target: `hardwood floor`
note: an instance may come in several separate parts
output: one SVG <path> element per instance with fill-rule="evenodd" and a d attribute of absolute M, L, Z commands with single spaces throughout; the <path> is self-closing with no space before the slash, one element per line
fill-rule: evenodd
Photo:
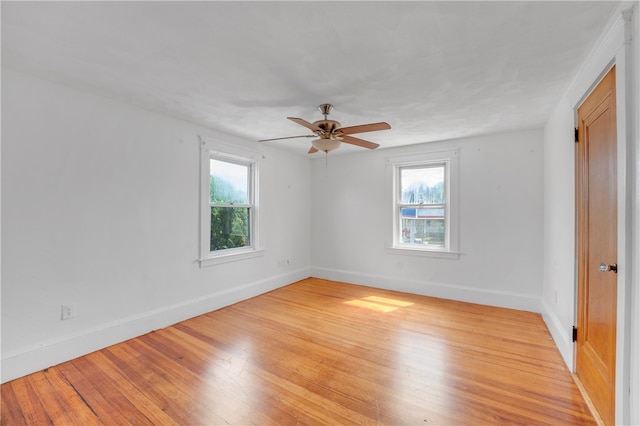
<path fill-rule="evenodd" d="M 2 385 L 2 425 L 181 424 L 225 424 L 248 425 L 324 424 L 455 425 L 512 424 L 559 425 L 596 424 L 538 314 L 457 302 L 310 278 L 246 301 L 162 329 Z"/>

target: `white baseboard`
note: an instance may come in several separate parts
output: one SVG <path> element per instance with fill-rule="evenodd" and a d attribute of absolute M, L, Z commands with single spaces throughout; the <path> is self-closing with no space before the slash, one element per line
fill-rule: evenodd
<path fill-rule="evenodd" d="M 571 331 L 562 325 L 561 321 L 545 301 L 541 299 L 541 311 L 542 317 L 569 371 L 574 372 L 573 361 L 574 351 L 574 346 L 570 335 Z"/>
<path fill-rule="evenodd" d="M 311 267 L 311 276 L 319 278 L 350 283 L 385 289 L 466 302 L 514 309 L 540 313 L 540 297 L 533 295 L 483 289 L 424 281 L 400 279 L 396 278 L 335 269 Z"/>
<path fill-rule="evenodd" d="M 58 338 L 48 342 L 26 348 L 3 356 L 1 363 L 1 379 L 3 383 L 87 354 L 144 334 L 221 308 L 309 277 L 311 271 L 307 268 L 301 269 L 214 293 L 195 299 L 146 312 L 109 323 L 78 333 Z"/>

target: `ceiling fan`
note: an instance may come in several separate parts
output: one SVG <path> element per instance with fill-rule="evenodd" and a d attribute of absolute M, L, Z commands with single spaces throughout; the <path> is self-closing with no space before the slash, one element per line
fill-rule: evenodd
<path fill-rule="evenodd" d="M 316 138 L 311 143 L 312 145 L 308 152 L 310 154 L 320 151 L 327 153 L 339 147 L 343 142 L 362 147 L 372 149 L 378 148 L 379 144 L 351 136 L 352 134 L 391 129 L 390 125 L 385 122 L 374 123 L 347 127 L 342 127 L 338 121 L 326 119 L 334 107 L 330 104 L 322 104 L 317 107 L 324 116 L 324 120 L 319 120 L 312 123 L 300 118 L 292 117 L 286 117 L 290 120 L 311 130 L 314 134 L 260 140 L 260 142 L 306 137 L 312 137 Z"/>

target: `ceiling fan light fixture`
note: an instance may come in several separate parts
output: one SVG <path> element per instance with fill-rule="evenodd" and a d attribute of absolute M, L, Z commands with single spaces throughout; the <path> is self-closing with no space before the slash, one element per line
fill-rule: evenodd
<path fill-rule="evenodd" d="M 353 145 L 365 148 L 372 149 L 379 147 L 379 144 L 355 137 L 350 136 L 354 134 L 390 129 L 392 127 L 388 123 L 384 122 L 372 123 L 360 125 L 344 127 L 337 121 L 326 118 L 333 108 L 332 104 L 322 104 L 317 107 L 324 116 L 324 120 L 318 120 L 312 123 L 301 118 L 293 117 L 286 118 L 312 131 L 313 134 L 307 135 L 266 139 L 263 139 L 258 142 L 264 142 L 285 139 L 289 139 L 301 137 L 315 137 L 319 138 L 312 141 L 312 146 L 307 153 L 311 154 L 320 151 L 327 153 L 340 147 L 342 142 Z"/>
<path fill-rule="evenodd" d="M 337 140 L 327 139 L 316 139 L 311 141 L 312 146 L 318 150 L 327 153 L 330 151 L 337 149 L 341 145 L 341 141 Z"/>

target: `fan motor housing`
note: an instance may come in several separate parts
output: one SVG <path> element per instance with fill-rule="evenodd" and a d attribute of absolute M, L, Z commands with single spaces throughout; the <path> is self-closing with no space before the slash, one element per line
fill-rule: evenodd
<path fill-rule="evenodd" d="M 325 119 L 327 120 L 320 120 L 313 122 L 313 124 L 320 128 L 325 132 L 328 133 L 333 133 L 336 129 L 340 129 L 341 125 L 338 121 Z"/>

